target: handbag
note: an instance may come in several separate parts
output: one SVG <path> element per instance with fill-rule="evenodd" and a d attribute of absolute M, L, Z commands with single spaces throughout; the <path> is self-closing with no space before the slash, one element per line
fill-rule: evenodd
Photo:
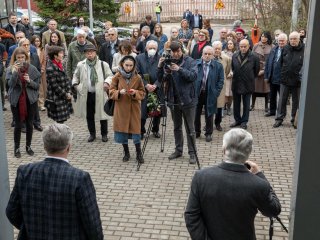
<path fill-rule="evenodd" d="M 107 115 L 112 116 L 113 116 L 114 108 L 115 103 L 114 100 L 113 100 L 109 98 L 106 102 L 104 106 L 104 110 Z M 101 67 L 103 72 L 103 76 L 105 80 L 105 70 L 103 65 L 103 61 L 101 61 Z"/>

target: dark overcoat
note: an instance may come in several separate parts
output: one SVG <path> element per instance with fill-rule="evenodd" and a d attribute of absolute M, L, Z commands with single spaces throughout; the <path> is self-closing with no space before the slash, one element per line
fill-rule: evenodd
<path fill-rule="evenodd" d="M 248 56 L 246 58 L 243 62 L 241 62 L 240 53 L 240 51 L 236 52 L 232 57 L 232 66 L 233 74 L 232 85 L 232 89 L 233 93 L 244 95 L 245 94 L 251 94 L 254 92 L 255 88 L 255 79 L 257 76 L 259 72 L 260 68 L 260 63 L 259 58 L 255 55 L 249 50 Z"/>
<path fill-rule="evenodd" d="M 111 99 L 115 100 L 114 115 L 113 128 L 115 132 L 127 133 L 132 134 L 140 134 L 141 130 L 141 101 L 145 96 L 145 88 L 141 78 L 136 72 L 134 74 L 127 85 L 125 78 L 118 72 L 112 79 L 112 81 L 109 92 Z M 131 95 L 127 94 L 121 95 L 120 92 L 121 89 L 127 89 L 125 90 L 133 89 L 137 90 L 135 95 Z"/>
<path fill-rule="evenodd" d="M 71 93 L 71 84 L 69 80 L 65 71 L 61 71 L 55 64 L 53 64 L 51 60 L 48 60 L 47 65 L 46 71 L 47 83 L 47 93 L 46 95 L 48 99 L 54 102 L 55 106 L 53 109 L 48 108 L 47 111 L 48 117 L 56 121 L 66 121 L 70 116 L 73 111 L 71 101 L 67 100 L 67 93 Z"/>

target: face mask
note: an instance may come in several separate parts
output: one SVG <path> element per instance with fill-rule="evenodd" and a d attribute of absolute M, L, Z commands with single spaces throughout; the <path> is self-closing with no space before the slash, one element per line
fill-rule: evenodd
<path fill-rule="evenodd" d="M 152 49 L 148 50 L 148 56 L 151 57 L 155 56 L 156 52 L 156 50 L 155 49 Z"/>

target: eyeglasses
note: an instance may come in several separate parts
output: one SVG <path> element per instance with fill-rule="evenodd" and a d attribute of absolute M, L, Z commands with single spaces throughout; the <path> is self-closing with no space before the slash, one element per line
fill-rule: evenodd
<path fill-rule="evenodd" d="M 25 47 L 30 46 L 30 44 L 23 44 L 21 45 Z"/>
<path fill-rule="evenodd" d="M 114 36 L 116 34 L 107 34 L 110 36 Z"/>
<path fill-rule="evenodd" d="M 203 34 L 199 34 L 199 36 L 204 36 L 202 37 L 206 36 Z"/>

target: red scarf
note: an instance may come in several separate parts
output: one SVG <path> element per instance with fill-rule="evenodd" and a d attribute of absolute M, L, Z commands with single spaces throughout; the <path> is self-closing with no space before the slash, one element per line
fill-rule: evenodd
<path fill-rule="evenodd" d="M 198 44 L 198 52 L 200 53 L 207 41 L 206 40 L 201 42 L 199 40 Z"/>
<path fill-rule="evenodd" d="M 53 61 L 52 59 L 52 63 L 53 63 L 62 71 L 63 71 L 63 67 L 62 62 L 59 62 L 54 59 Z"/>
<path fill-rule="evenodd" d="M 19 114 L 20 122 L 22 122 L 26 120 L 28 114 L 27 111 L 27 98 L 26 87 L 27 83 L 24 77 L 25 74 L 28 73 L 29 64 L 24 63 L 22 67 L 19 68 L 18 73 L 18 79 L 20 80 L 22 87 L 22 91 L 20 95 L 18 104 L 19 108 Z"/>

